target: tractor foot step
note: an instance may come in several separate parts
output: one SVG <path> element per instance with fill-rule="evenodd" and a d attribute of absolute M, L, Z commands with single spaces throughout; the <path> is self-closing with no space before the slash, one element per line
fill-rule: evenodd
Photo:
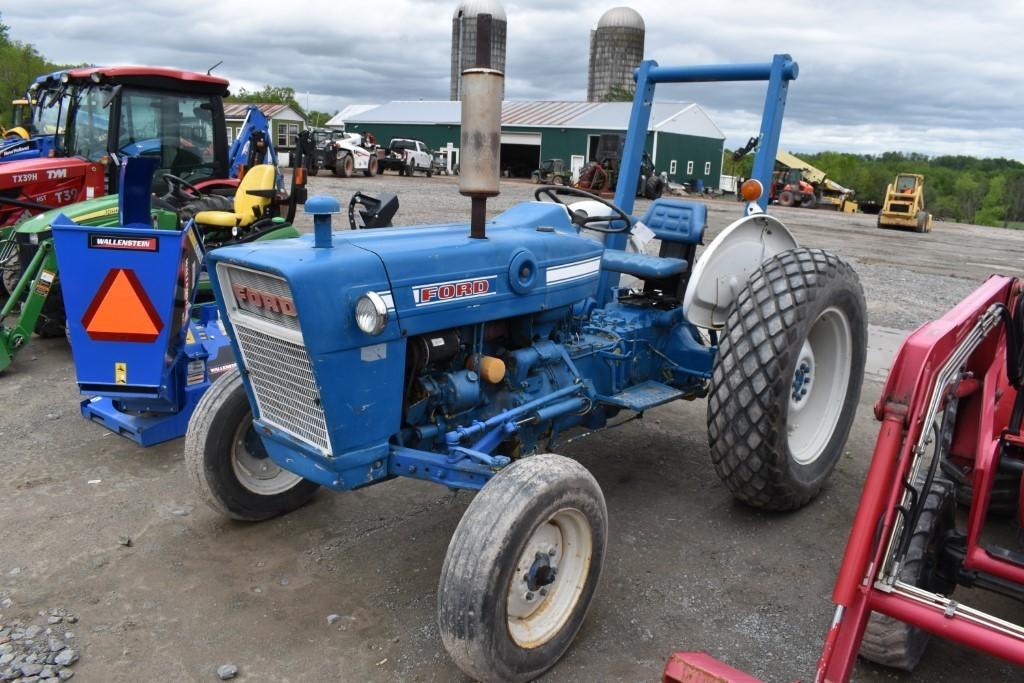
<path fill-rule="evenodd" d="M 616 406 L 639 412 L 672 401 L 684 395 L 682 391 L 653 380 L 649 380 L 610 396 L 599 396 L 599 403 Z"/>

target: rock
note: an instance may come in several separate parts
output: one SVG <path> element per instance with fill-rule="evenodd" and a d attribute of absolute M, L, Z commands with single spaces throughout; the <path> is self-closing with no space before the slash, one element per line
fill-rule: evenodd
<path fill-rule="evenodd" d="M 65 643 L 61 639 L 52 637 L 48 641 L 48 645 L 50 652 L 59 652 L 65 648 Z"/>
<path fill-rule="evenodd" d="M 54 663 L 62 667 L 66 667 L 78 661 L 79 655 L 76 651 L 70 648 L 67 648 L 58 653 Z"/>
<path fill-rule="evenodd" d="M 8 576 L 16 576 L 20 574 L 22 570 L 20 567 L 14 567 L 8 572 Z"/>
<path fill-rule="evenodd" d="M 0 656 L 0 666 L 8 665 L 14 658 L 14 653 L 6 653 Z"/>
<path fill-rule="evenodd" d="M 68 623 L 75 623 L 79 620 L 78 619 L 77 615 L 69 614 L 65 616 L 65 621 Z"/>
<path fill-rule="evenodd" d="M 182 509 L 174 509 L 176 510 L 172 510 L 172 515 L 181 517 L 186 516 L 190 513 L 186 510 Z"/>
<path fill-rule="evenodd" d="M 43 630 L 41 626 L 35 625 L 31 625 L 25 629 L 25 638 L 32 639 L 38 636 Z"/>
<path fill-rule="evenodd" d="M 67 668 L 58 670 L 57 674 L 58 678 L 62 681 L 68 680 L 74 676 L 74 672 Z"/>
<path fill-rule="evenodd" d="M 219 679 L 222 680 L 228 680 L 234 678 L 238 673 L 238 667 L 232 664 L 225 664 L 218 667 L 216 672 Z"/>
<path fill-rule="evenodd" d="M 23 676 L 36 676 L 43 670 L 43 666 L 39 664 L 33 663 L 26 663 L 21 666 L 20 669 Z"/>
<path fill-rule="evenodd" d="M 51 616 L 47 618 L 47 623 L 52 625 L 61 623 L 63 621 L 63 617 L 59 616 Z"/>
<path fill-rule="evenodd" d="M 53 667 L 47 666 L 42 669 L 39 675 L 41 679 L 48 679 L 52 678 L 56 675 Z"/>
<path fill-rule="evenodd" d="M 132 546 L 132 539 L 127 535 L 122 534 L 118 538 L 118 543 L 123 546 L 128 547 Z"/>
<path fill-rule="evenodd" d="M 327 621 L 329 625 L 333 625 L 339 621 L 341 617 L 337 614 L 331 614 L 327 616 Z"/>
<path fill-rule="evenodd" d="M 11 607 L 13 603 L 10 598 L 4 598 L 0 600 L 0 608 L 6 609 Z"/>

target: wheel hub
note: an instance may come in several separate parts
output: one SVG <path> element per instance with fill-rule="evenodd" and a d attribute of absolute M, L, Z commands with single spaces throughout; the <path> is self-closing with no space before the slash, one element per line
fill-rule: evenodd
<path fill-rule="evenodd" d="M 553 548 L 547 553 L 537 552 L 533 563 L 524 578 L 530 591 L 539 591 L 542 587 L 547 586 L 554 582 L 557 575 L 557 568 L 551 564 L 551 558 L 557 551 Z"/>
<path fill-rule="evenodd" d="M 793 407 L 799 407 L 807 398 L 811 392 L 813 378 L 815 374 L 814 369 L 814 355 L 810 344 L 805 339 L 793 378 L 792 389 L 790 396 Z"/>
<path fill-rule="evenodd" d="M 250 423 L 240 426 L 233 443 L 231 458 L 232 468 L 240 484 L 250 491 L 263 495 L 274 495 L 288 490 L 293 487 L 301 480 L 300 476 L 279 467 L 269 456 L 260 437 Z"/>

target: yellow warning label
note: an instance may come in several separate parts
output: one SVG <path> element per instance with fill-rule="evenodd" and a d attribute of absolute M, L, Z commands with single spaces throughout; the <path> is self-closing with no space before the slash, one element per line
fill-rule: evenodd
<path fill-rule="evenodd" d="M 187 330 L 186 341 L 187 344 L 195 344 L 195 338 L 193 333 L 191 327 Z"/>
<path fill-rule="evenodd" d="M 115 384 L 127 384 L 127 364 L 124 362 L 115 362 Z"/>

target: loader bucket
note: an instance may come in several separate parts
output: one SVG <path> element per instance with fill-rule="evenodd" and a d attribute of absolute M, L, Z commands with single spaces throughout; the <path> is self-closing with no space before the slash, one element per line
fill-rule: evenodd
<path fill-rule="evenodd" d="M 131 164 L 122 167 L 121 226 L 102 228 L 78 226 L 62 215 L 53 222 L 52 229 L 67 317 L 68 331 L 79 386 L 82 391 L 126 398 L 173 399 L 174 386 L 170 378 L 172 364 L 184 342 L 202 261 L 201 247 L 191 227 L 181 230 L 157 230 L 150 227 L 148 164 Z M 145 191 L 133 192 L 131 188 L 144 183 Z"/>
<path fill-rule="evenodd" d="M 762 683 L 760 680 L 720 662 L 706 653 L 698 652 L 677 652 L 672 654 L 666 663 L 662 678 L 662 683 Z"/>

